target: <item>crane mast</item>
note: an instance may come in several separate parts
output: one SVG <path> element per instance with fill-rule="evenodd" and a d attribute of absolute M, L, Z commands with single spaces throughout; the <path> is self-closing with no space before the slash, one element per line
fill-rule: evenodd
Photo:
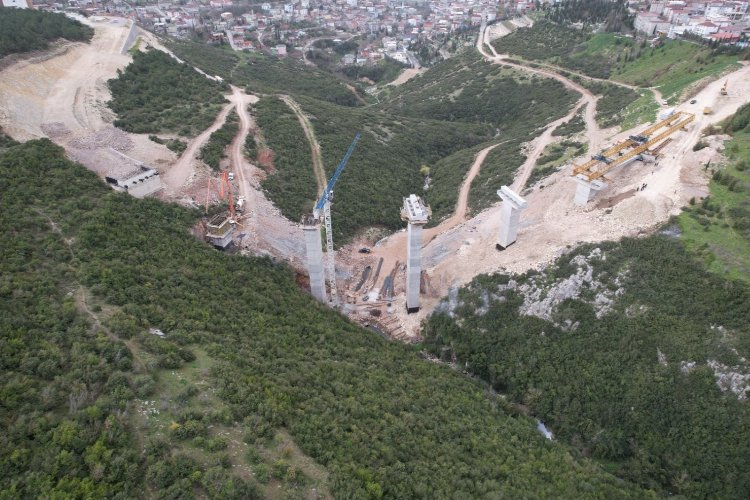
<path fill-rule="evenodd" d="M 326 236 L 326 273 L 328 277 L 331 301 L 334 305 L 338 305 L 338 298 L 335 271 L 335 265 L 334 250 L 332 234 L 332 228 L 330 202 L 326 202 L 323 207 L 324 221 Z"/>
<path fill-rule="evenodd" d="M 326 186 L 320 199 L 313 209 L 313 217 L 319 220 L 322 212 L 326 235 L 326 274 L 330 289 L 330 300 L 334 305 L 338 305 L 338 298 L 335 271 L 335 261 L 332 230 L 331 207 L 330 207 L 333 196 L 333 188 L 337 180 L 353 151 L 360 137 L 359 132 L 355 137 L 333 175 Z"/>

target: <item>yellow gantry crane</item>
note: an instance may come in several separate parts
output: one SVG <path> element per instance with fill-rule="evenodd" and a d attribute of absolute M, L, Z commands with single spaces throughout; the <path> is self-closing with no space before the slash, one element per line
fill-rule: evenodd
<path fill-rule="evenodd" d="M 586 177 L 589 182 L 601 177 L 611 170 L 638 155 L 645 152 L 678 130 L 682 129 L 695 119 L 692 113 L 678 112 L 671 116 L 651 126 L 638 135 L 633 136 L 596 155 L 590 161 L 578 166 L 574 166 L 572 176 L 581 175 Z M 653 137 L 650 136 L 661 129 L 665 129 Z M 627 148 L 631 148 L 623 153 Z"/>

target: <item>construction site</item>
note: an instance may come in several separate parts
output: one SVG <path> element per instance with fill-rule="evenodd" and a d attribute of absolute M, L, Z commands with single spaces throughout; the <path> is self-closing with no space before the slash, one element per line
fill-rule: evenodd
<path fill-rule="evenodd" d="M 452 216 L 429 228 L 431 210 L 417 193 L 388 208 L 401 214 L 405 229 L 377 241 L 359 239 L 337 249 L 330 229 L 337 214 L 333 187 L 345 168 L 357 168 L 357 133 L 325 188 L 319 191 L 314 210 L 299 222 L 287 220 L 265 195 L 260 184 L 267 173 L 242 155 L 242 145 L 256 127 L 247 105 L 258 99 L 233 86 L 227 104 L 211 127 L 190 141 L 180 156 L 140 134 L 129 134 L 113 128 L 106 81 L 128 64 L 127 51 L 135 40 L 131 22 L 110 17 L 85 21 L 97 30 L 92 44 L 70 44 L 42 61 L 24 60 L 5 69 L 0 89 L 0 126 L 18 140 L 47 137 L 64 147 L 70 156 L 96 172 L 114 188 L 139 196 L 152 196 L 213 212 L 204 222 L 203 237 L 216 248 L 251 255 L 268 255 L 286 263 L 308 279 L 311 296 L 386 336 L 406 342 L 420 340 L 420 322 L 433 311 L 440 300 L 481 273 L 519 272 L 542 267 L 577 244 L 645 234 L 678 213 L 689 200 L 706 196 L 709 178 L 702 165 L 721 160 L 722 136 L 708 137 L 709 147 L 693 152 L 702 130 L 725 119 L 750 99 L 750 66 L 745 66 L 703 87 L 691 100 L 663 112 L 660 120 L 628 130 L 600 130 L 593 119 L 597 97 L 564 76 L 506 61 L 504 56 L 487 52 L 484 26 L 476 46 L 487 60 L 556 79 L 582 95 L 568 115 L 547 125 L 527 147 L 527 158 L 510 186 L 497 185 L 497 204 L 473 217 L 466 216 L 471 184 L 493 145 L 478 153 L 459 188 L 459 198 Z M 554 139 L 552 130 L 585 109 L 586 130 L 580 134 L 589 144 L 588 158 L 577 158 L 562 170 L 533 185 L 527 185 L 537 159 Z M 195 157 L 212 132 L 220 127 L 231 109 L 236 109 L 241 124 L 217 175 Z M 148 32 L 139 33 L 152 47 L 167 51 Z M 216 214 L 211 207 L 225 204 L 226 210 Z M 319 148 L 310 129 L 311 149 Z"/>

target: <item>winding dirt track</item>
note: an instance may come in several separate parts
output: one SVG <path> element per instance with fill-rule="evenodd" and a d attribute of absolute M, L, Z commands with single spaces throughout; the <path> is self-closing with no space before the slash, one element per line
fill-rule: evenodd
<path fill-rule="evenodd" d="M 589 90 L 577 83 L 551 70 L 535 68 L 511 62 L 507 60 L 508 55 L 501 55 L 497 53 L 492 45 L 485 42 L 486 34 L 486 26 L 482 25 L 476 44 L 477 49 L 489 62 L 515 68 L 523 71 L 555 79 L 561 83 L 567 88 L 581 94 L 582 102 L 578 105 L 585 103 L 586 107 L 584 115 L 584 119 L 586 127 L 586 135 L 589 140 L 589 151 L 595 151 L 599 149 L 605 138 L 595 119 L 596 109 L 596 105 L 598 98 Z M 486 47 L 490 48 L 492 55 L 486 51 Z"/>
<path fill-rule="evenodd" d="M 322 195 L 326 185 L 326 179 L 324 165 L 323 165 L 321 148 L 315 136 L 314 129 L 307 116 L 297 102 L 291 97 L 287 95 L 279 95 L 279 98 L 285 102 L 296 115 L 303 130 L 310 146 L 313 168 L 317 186 L 318 193 L 318 197 Z"/>
<path fill-rule="evenodd" d="M 250 130 L 254 125 L 254 121 L 248 111 L 248 105 L 257 102 L 258 98 L 252 95 L 245 94 L 242 90 L 234 86 L 230 86 L 233 92 L 230 98 L 232 104 L 239 117 L 240 122 L 240 126 L 237 134 L 230 145 L 230 163 L 237 178 L 239 185 L 241 195 L 244 196 L 248 206 L 254 206 L 255 192 L 252 188 L 248 179 L 243 165 L 245 161 L 242 150 L 246 139 Z"/>
<path fill-rule="evenodd" d="M 208 140 L 211 134 L 222 126 L 225 122 L 227 117 L 234 105 L 233 103 L 228 103 L 217 116 L 213 124 L 196 137 L 190 141 L 187 147 L 176 163 L 162 176 L 162 180 L 166 188 L 173 193 L 180 189 L 188 180 L 195 169 L 196 159 L 197 154 L 200 149 Z"/>

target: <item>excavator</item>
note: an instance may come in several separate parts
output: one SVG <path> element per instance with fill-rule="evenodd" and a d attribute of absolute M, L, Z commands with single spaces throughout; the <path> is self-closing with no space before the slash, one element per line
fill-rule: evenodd
<path fill-rule="evenodd" d="M 727 90 L 728 84 L 728 80 L 726 80 L 720 91 L 720 95 L 725 96 L 729 95 L 728 94 Z"/>

